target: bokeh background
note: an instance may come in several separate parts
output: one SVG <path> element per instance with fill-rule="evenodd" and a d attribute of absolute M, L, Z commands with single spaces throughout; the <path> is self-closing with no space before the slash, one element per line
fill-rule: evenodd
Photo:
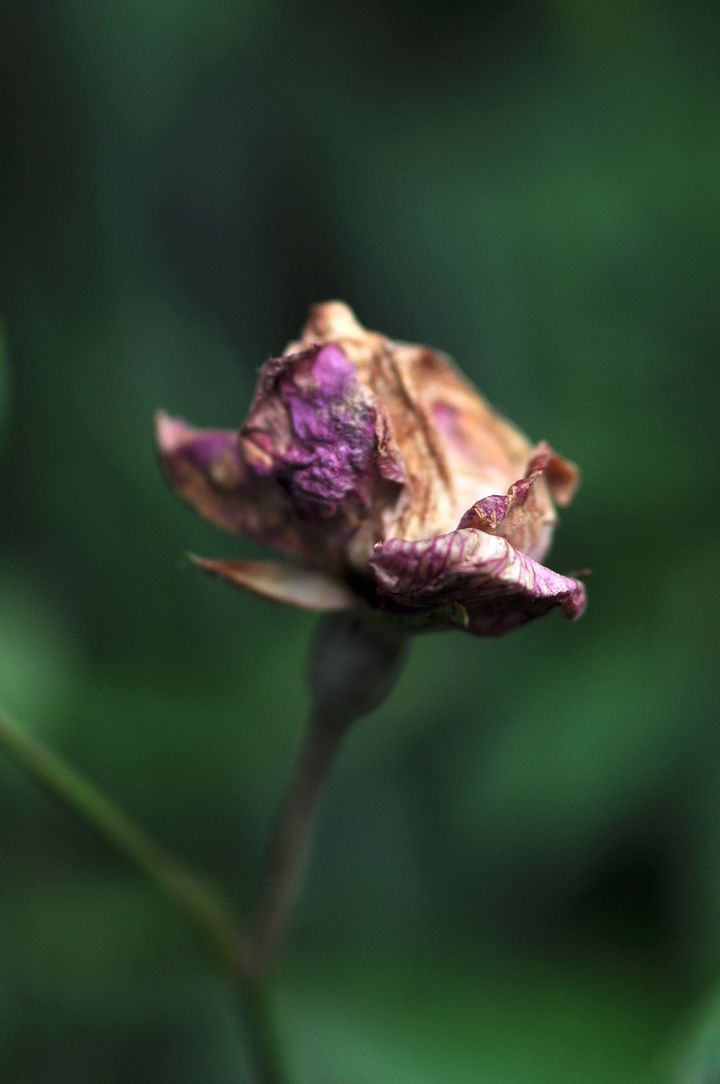
<path fill-rule="evenodd" d="M 188 569 L 183 549 L 221 557 L 254 552 L 197 521 L 167 493 L 153 459 L 150 416 L 159 405 L 207 426 L 241 422 L 259 364 L 295 335 L 312 301 L 341 296 L 368 326 L 450 351 L 502 412 L 582 465 L 584 480 L 576 504 L 564 514 L 552 561 L 561 570 L 592 566 L 589 613 L 575 626 L 553 616 L 495 643 L 449 634 L 418 640 L 404 678 L 386 705 L 354 731 L 333 779 L 291 950 L 276 979 L 280 1019 L 300 1084 L 567 1084 L 647 1080 L 705 1084 L 720 1080 L 715 979 L 720 973 L 720 745 L 716 709 L 717 452 L 720 9 L 708 3 L 575 4 L 568 0 L 498 3 L 140 0 L 119 4 L 64 1 L 3 7 L 0 53 L 3 78 L 0 430 L 0 702 L 88 773 L 177 852 L 223 882 L 243 907 L 250 901 L 269 819 L 297 742 L 306 705 L 304 663 L 314 618 L 232 592 Z M 201 1081 L 214 1084 L 246 1079 L 232 1000 L 182 923 L 135 874 L 0 759 L 0 1080 L 30 1082 Z"/>

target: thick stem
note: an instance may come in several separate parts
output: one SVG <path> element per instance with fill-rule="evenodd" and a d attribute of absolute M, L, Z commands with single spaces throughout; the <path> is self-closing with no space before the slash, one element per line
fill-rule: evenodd
<path fill-rule="evenodd" d="M 346 728 L 315 712 L 311 717 L 302 742 L 285 796 L 278 812 L 268 847 L 265 873 L 257 909 L 251 953 L 251 966 L 254 974 L 261 975 L 267 970 L 285 934 L 301 885 L 324 785 Z"/>
<path fill-rule="evenodd" d="M 267 1003 L 267 995 L 249 975 L 248 951 L 230 907 L 215 887 L 189 870 L 147 834 L 140 825 L 118 808 L 91 783 L 60 757 L 0 712 L 0 749 L 43 790 L 94 830 L 101 838 L 146 875 L 149 880 L 192 925 L 216 962 L 237 988 L 243 1013 L 251 1063 L 258 1084 L 284 1084 L 287 1078 L 282 1065 Z"/>

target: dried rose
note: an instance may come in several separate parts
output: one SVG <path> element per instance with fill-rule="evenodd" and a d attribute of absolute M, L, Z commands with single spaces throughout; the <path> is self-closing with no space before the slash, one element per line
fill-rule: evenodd
<path fill-rule="evenodd" d="M 313 609 L 336 610 L 369 607 L 431 627 L 458 625 L 477 635 L 499 635 L 559 607 L 569 619 L 580 616 L 586 603 L 583 584 L 541 565 L 556 524 L 555 504 L 569 504 L 577 483 L 577 470 L 543 443 L 533 448 L 519 430 L 495 413 L 443 355 L 426 347 L 395 342 L 363 328 L 346 304 L 331 302 L 314 307 L 299 342 L 263 365 L 247 419 L 239 432 L 197 429 L 161 414 L 157 420 L 158 449 L 170 485 L 192 508 L 219 526 L 292 554 L 295 564 L 241 560 L 196 562 L 223 579 L 271 599 Z"/>

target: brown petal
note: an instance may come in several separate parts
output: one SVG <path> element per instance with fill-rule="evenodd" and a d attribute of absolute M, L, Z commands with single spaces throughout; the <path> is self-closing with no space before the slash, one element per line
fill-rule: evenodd
<path fill-rule="evenodd" d="M 349 610 L 359 605 L 359 599 L 341 582 L 319 571 L 281 562 L 246 560 L 217 561 L 204 559 L 190 555 L 192 562 L 205 571 L 231 584 L 272 601 L 310 610 L 333 611 Z"/>
<path fill-rule="evenodd" d="M 580 474 L 578 466 L 555 453 L 550 457 L 545 477 L 553 497 L 559 506 L 565 507 L 572 501 L 579 482 Z"/>
<path fill-rule="evenodd" d="M 512 484 L 503 496 L 494 494 L 477 501 L 463 514 L 457 529 L 474 528 L 505 537 L 515 548 L 537 560 L 542 560 L 548 550 L 556 520 L 556 516 L 548 492 L 548 472 L 553 461 L 558 459 L 545 442 L 535 448 L 524 476 Z"/>

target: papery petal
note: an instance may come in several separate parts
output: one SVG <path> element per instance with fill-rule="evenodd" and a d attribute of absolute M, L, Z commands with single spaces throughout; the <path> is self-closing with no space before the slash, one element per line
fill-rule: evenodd
<path fill-rule="evenodd" d="M 192 562 L 208 573 L 236 586 L 273 601 L 305 609 L 324 611 L 344 611 L 357 607 L 360 600 L 341 582 L 319 571 L 285 563 L 268 561 L 242 560 L 214 561 L 191 556 Z"/>
<path fill-rule="evenodd" d="M 156 442 L 161 461 L 169 482 L 174 491 L 197 512 L 217 525 L 231 531 L 245 532 L 247 518 L 253 514 L 252 508 L 244 498 L 249 473 L 243 458 L 237 434 L 230 431 L 213 429 L 199 430 L 178 419 L 159 412 L 156 416 Z"/>
<path fill-rule="evenodd" d="M 559 506 L 564 507 L 572 502 L 580 479 L 580 471 L 575 464 L 553 452 L 550 458 L 545 476 L 552 495 Z"/>
<path fill-rule="evenodd" d="M 534 483 L 542 476 L 548 465 L 552 454 L 549 447 L 543 443 L 536 449 L 530 461 L 525 476 L 512 484 L 504 496 L 492 495 L 475 502 L 468 511 L 464 513 L 458 525 L 458 529 L 471 528 L 487 531 L 494 531 L 511 513 L 520 509 L 524 506 Z"/>
<path fill-rule="evenodd" d="M 337 344 L 326 344 L 274 359 L 263 365 L 255 398 L 241 433 L 241 444 L 246 461 L 259 476 L 273 477 L 285 489 L 298 515 L 312 522 L 337 517 L 344 530 L 356 527 L 367 516 L 374 497 L 385 481 L 401 485 L 405 474 L 386 416 L 370 391 L 358 379 L 354 366 Z"/>
<path fill-rule="evenodd" d="M 500 635 L 548 612 L 557 605 L 570 620 L 579 617 L 585 608 L 585 589 L 579 581 L 558 574 L 517 550 L 504 538 L 471 528 L 463 528 L 438 537 L 417 541 L 393 539 L 377 544 L 371 563 L 380 590 L 395 602 L 411 608 L 439 608 L 455 602 L 468 612 L 468 631 L 477 635 Z"/>
<path fill-rule="evenodd" d="M 212 429 L 196 429 L 184 421 L 159 412 L 156 416 L 156 443 L 160 460 L 169 483 L 176 494 L 199 514 L 223 529 L 247 536 L 303 557 L 317 553 L 320 547 L 312 533 L 294 521 L 287 496 L 274 482 L 260 477 L 246 464 L 238 434 L 232 431 Z"/>
<path fill-rule="evenodd" d="M 505 537 L 515 548 L 537 560 L 541 560 L 548 550 L 556 520 L 555 511 L 547 495 L 551 483 L 550 472 L 555 470 L 557 483 L 567 495 L 572 493 L 570 487 L 577 481 L 577 470 L 571 480 L 570 465 L 559 458 L 545 442 L 535 448 L 524 476 L 509 487 L 505 495 L 490 495 L 474 503 L 462 516 L 457 528 L 475 528 Z M 563 464 L 569 470 L 564 474 L 557 464 Z M 564 482 L 557 480 L 564 477 Z"/>

